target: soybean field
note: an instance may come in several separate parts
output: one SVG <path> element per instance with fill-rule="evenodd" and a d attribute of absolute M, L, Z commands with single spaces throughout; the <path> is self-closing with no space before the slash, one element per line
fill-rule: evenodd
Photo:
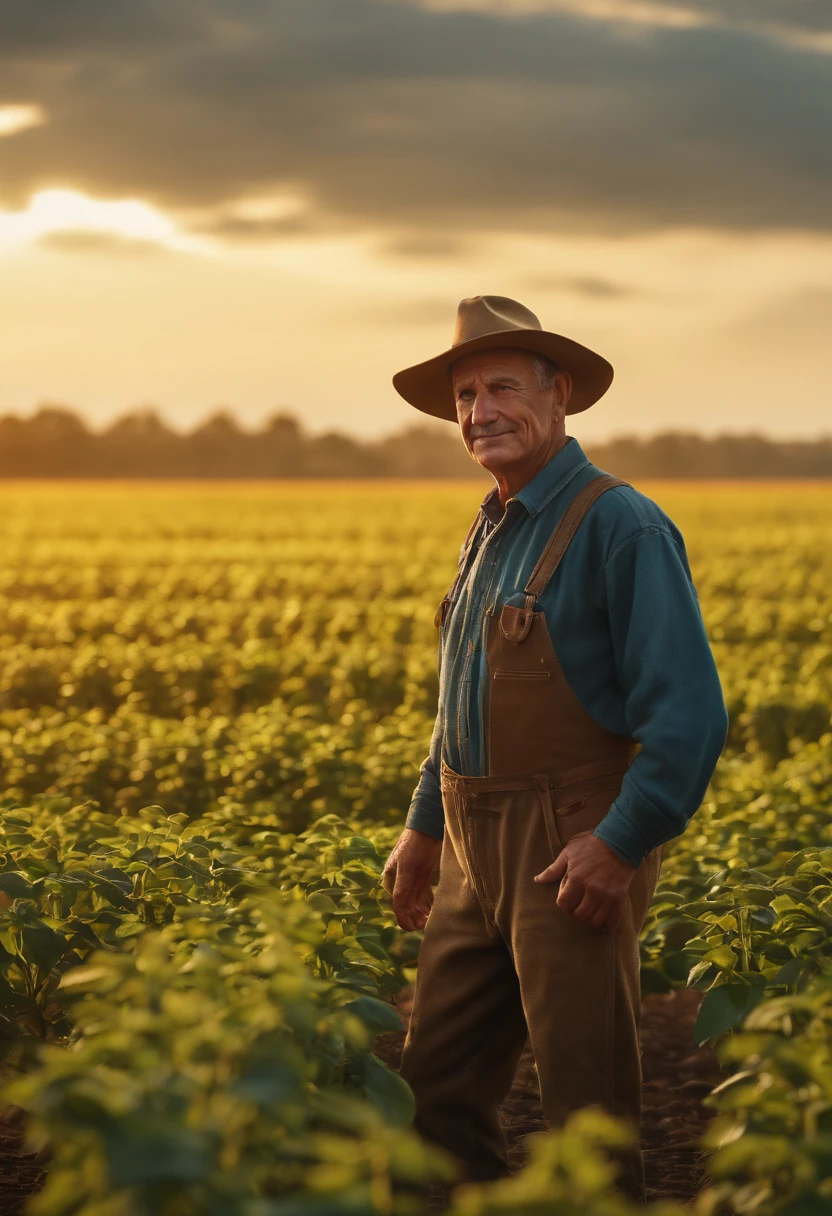
<path fill-rule="evenodd" d="M 394 1069 L 402 996 L 415 977 L 420 936 L 396 929 L 379 873 L 401 826 L 428 745 L 437 699 L 435 608 L 450 582 L 483 486 L 444 483 L 146 484 L 31 483 L 0 488 L 0 1039 L 5 1117 L 0 1143 L 0 1211 L 48 1216 L 337 1216 L 427 1212 L 427 1188 L 452 1178 L 449 1161 L 412 1132 L 412 1096 Z M 703 1169 L 699 1194 L 655 1195 L 652 1215 L 816 1216 L 832 1203 L 832 485 L 644 483 L 682 530 L 730 714 L 730 737 L 705 801 L 684 835 L 669 846 L 642 943 L 646 1009 L 669 1008 L 680 989 L 696 1023 L 684 1033 L 718 1064 L 702 1098 L 710 1122 L 692 1151 Z M 632 1216 L 637 1210 L 613 1192 L 610 1155 L 628 1132 L 599 1111 L 582 1111 L 564 1128 L 531 1138 L 524 1168 L 504 1182 L 457 1188 L 451 1201 L 454 1216 L 511 1212 Z"/>

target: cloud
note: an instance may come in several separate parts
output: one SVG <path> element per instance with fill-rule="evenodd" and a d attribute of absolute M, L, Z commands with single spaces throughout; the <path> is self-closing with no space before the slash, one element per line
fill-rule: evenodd
<path fill-rule="evenodd" d="M 424 230 L 412 230 L 397 234 L 385 240 L 381 247 L 381 252 L 386 255 L 407 260 L 432 261 L 462 260 L 472 257 L 476 251 L 477 243 L 475 234 L 467 234 L 457 228 L 452 231 L 443 231 L 434 229 Z"/>
<path fill-rule="evenodd" d="M 16 211 L 0 211 L 0 245 L 18 246 L 34 242 L 60 247 L 77 249 L 86 241 L 88 247 L 100 247 L 102 241 L 109 240 L 110 244 L 143 243 L 165 248 L 193 251 L 204 250 L 196 238 L 179 232 L 171 218 L 157 209 L 138 199 L 105 199 L 95 198 L 76 190 L 52 189 L 40 191 L 34 195 L 26 208 Z"/>
<path fill-rule="evenodd" d="M 37 104 L 0 104 L 0 138 L 9 137 L 43 124 L 47 121 L 47 117 L 42 107 Z"/>
<path fill-rule="evenodd" d="M 563 277 L 536 274 L 527 277 L 526 282 L 529 288 L 549 292 L 571 294 L 595 300 L 616 300 L 640 294 L 631 286 L 619 283 L 600 276 L 585 276 Z"/>
<path fill-rule="evenodd" d="M 110 256 L 123 254 L 132 255 L 157 254 L 164 251 L 164 247 L 150 240 L 123 236 L 109 232 L 98 232 L 72 229 L 48 232 L 36 238 L 36 244 L 41 248 L 82 255 L 99 254 Z"/>
<path fill-rule="evenodd" d="M 282 218 L 245 218 L 237 216 L 221 216 L 193 226 L 194 230 L 204 235 L 230 241 L 255 242 L 281 241 L 295 237 L 313 234 L 320 235 L 328 225 L 311 215 L 309 216 L 293 216 Z"/>
<path fill-rule="evenodd" d="M 826 0 L 803 0 L 798 5 L 791 0 L 393 0 L 393 2 L 416 4 L 431 11 L 450 12 L 487 12 L 506 17 L 516 17 L 536 13 L 568 12 L 597 21 L 652 27 L 685 28 L 712 26 L 749 29 L 773 39 L 796 42 L 808 49 L 814 48 L 824 54 L 832 48 L 826 36 L 832 32 L 832 15 Z"/>
<path fill-rule="evenodd" d="M 659 5 L 657 0 L 603 0 L 587 5 L 561 0 L 522 12 L 508 4 L 442 12 L 412 0 L 217 0 L 77 0 L 69 12 L 63 0 L 26 6 L 0 0 L 4 32 L 0 66 L 5 92 L 36 98 L 52 121 L 3 149 L 5 205 L 21 208 L 33 190 L 63 184 L 104 197 L 142 197 L 160 208 L 198 211 L 197 227 L 228 239 L 273 239 L 346 225 L 375 232 L 400 246 L 472 240 L 489 231 L 632 233 L 667 228 L 831 230 L 832 55 L 811 53 L 812 40 L 830 35 L 829 3 L 770 0 L 699 0 Z M 229 218 L 230 200 L 285 192 L 303 196 L 307 208 L 293 217 Z M 674 25 L 646 19 L 658 9 L 683 15 Z"/>

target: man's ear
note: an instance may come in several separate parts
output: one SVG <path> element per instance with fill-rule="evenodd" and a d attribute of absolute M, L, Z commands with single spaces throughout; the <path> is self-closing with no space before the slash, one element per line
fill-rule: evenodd
<path fill-rule="evenodd" d="M 570 373 L 564 369 L 559 369 L 555 375 L 553 383 L 553 387 L 556 405 L 562 406 L 564 414 L 572 392 L 572 379 Z"/>
<path fill-rule="evenodd" d="M 564 421 L 566 409 L 566 404 L 560 397 L 557 390 L 557 386 L 553 385 L 552 390 L 552 419 L 554 427 L 559 427 Z"/>

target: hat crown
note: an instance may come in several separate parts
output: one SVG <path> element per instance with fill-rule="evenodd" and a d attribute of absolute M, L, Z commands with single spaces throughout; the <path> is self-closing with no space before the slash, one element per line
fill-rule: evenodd
<path fill-rule="evenodd" d="M 471 340 L 507 331 L 516 330 L 542 329 L 541 323 L 535 314 L 519 302 L 507 297 L 492 295 L 481 295 L 463 299 L 459 302 L 453 341 L 454 347 Z"/>

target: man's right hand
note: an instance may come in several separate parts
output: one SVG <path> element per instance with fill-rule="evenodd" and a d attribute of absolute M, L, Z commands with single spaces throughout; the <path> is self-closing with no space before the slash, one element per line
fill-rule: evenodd
<path fill-rule="evenodd" d="M 441 852 L 442 842 L 418 830 L 405 828 L 387 860 L 382 877 L 382 885 L 392 896 L 392 906 L 400 928 L 410 931 L 422 929 L 426 923 L 432 902 L 430 878 Z"/>

